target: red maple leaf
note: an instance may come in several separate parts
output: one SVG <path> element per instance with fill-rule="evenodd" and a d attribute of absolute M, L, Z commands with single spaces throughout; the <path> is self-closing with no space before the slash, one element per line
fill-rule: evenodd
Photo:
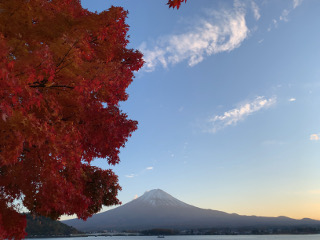
<path fill-rule="evenodd" d="M 171 7 L 173 8 L 177 7 L 175 8 L 179 9 L 182 2 L 186 2 L 188 0 L 168 0 L 167 6 L 168 4 L 170 9 Z"/>

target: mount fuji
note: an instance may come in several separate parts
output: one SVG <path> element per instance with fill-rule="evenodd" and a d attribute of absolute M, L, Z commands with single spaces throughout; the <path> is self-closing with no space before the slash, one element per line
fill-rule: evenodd
<path fill-rule="evenodd" d="M 101 213 L 97 214 L 85 221 L 74 219 L 62 222 L 81 231 L 123 230 L 143 230 L 157 228 L 184 229 L 206 228 L 241 227 L 282 226 L 298 226 L 315 225 L 320 226 L 320 221 L 308 219 L 297 220 L 285 217 L 268 217 L 246 216 L 235 214 L 230 214 L 216 210 L 202 209 L 185 203 L 173 197 L 167 193 L 159 189 L 155 189 L 147 192 L 140 197 L 114 209 Z"/>

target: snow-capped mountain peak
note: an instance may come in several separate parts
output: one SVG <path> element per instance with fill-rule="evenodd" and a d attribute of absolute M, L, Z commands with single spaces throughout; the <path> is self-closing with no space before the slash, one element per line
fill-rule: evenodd
<path fill-rule="evenodd" d="M 169 194 L 160 189 L 155 189 L 146 192 L 140 197 L 135 200 L 135 201 L 139 202 L 153 206 L 181 206 L 185 207 L 189 205 L 173 197 Z"/>

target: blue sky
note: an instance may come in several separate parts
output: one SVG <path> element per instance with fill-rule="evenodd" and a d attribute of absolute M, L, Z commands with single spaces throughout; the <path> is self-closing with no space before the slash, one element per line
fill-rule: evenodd
<path fill-rule="evenodd" d="M 320 2 L 316 0 L 233 0 L 189 0 L 178 10 L 168 9 L 165 0 L 152 1 L 148 0 L 82 0 L 83 7 L 98 12 L 108 9 L 111 5 L 122 6 L 129 11 L 127 22 L 130 26 L 130 47 L 142 50 L 146 64 L 137 74 L 128 90 L 129 100 L 121 104 L 121 108 L 132 119 L 139 120 L 139 127 L 122 150 L 120 164 L 112 168 L 118 176 L 123 190 L 118 195 L 123 204 L 151 189 L 160 188 L 177 198 L 195 206 L 248 215 L 278 216 L 283 215 L 295 218 L 308 217 L 320 220 L 320 65 L 320 27 Z M 103 168 L 109 168 L 105 160 L 97 159 L 94 164 Z"/>

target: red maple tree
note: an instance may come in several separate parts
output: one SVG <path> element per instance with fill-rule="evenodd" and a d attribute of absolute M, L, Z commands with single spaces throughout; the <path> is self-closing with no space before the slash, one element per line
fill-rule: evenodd
<path fill-rule="evenodd" d="M 137 122 L 129 119 L 119 108 L 119 101 L 125 101 L 128 96 L 125 91 L 132 80 L 134 71 L 139 70 L 143 64 L 142 54 L 135 50 L 127 48 L 128 40 L 127 36 L 128 26 L 125 22 L 127 12 L 120 7 L 113 7 L 99 14 L 90 12 L 82 8 L 79 0 L 0 0 L 0 219 L 0 239 L 9 238 L 22 239 L 25 235 L 26 219 L 19 211 L 22 205 L 32 213 L 57 219 L 64 214 L 76 214 L 80 218 L 85 219 L 100 210 L 103 205 L 120 204 L 116 194 L 120 189 L 117 176 L 110 170 L 105 170 L 89 165 L 94 158 L 106 158 L 108 163 L 112 165 L 119 163 L 119 149 L 123 147 L 129 136 L 137 127 Z"/>
<path fill-rule="evenodd" d="M 137 127 L 137 122 L 129 119 L 119 108 L 118 101 L 125 101 L 128 96 L 125 91 L 132 80 L 134 71 L 139 70 L 143 64 L 142 54 L 138 51 L 127 48 L 128 40 L 127 36 L 128 26 L 125 22 L 127 12 L 120 7 L 113 7 L 99 14 L 90 12 L 82 8 L 79 0 L 0 0 L 0 220 L 0 239 L 20 239 L 26 236 L 25 229 L 26 223 L 25 216 L 19 213 L 22 206 L 29 210 L 31 214 L 44 216 L 57 219 L 64 214 L 75 214 L 84 220 L 101 209 L 103 205 L 108 206 L 118 204 L 117 194 L 120 189 L 117 176 L 109 169 L 105 170 L 89 165 L 94 158 L 106 158 L 108 163 L 112 165 L 119 163 L 119 149 L 124 146 L 128 138 Z M 169 7 L 179 9 L 181 3 L 187 0 L 168 0 Z"/>

